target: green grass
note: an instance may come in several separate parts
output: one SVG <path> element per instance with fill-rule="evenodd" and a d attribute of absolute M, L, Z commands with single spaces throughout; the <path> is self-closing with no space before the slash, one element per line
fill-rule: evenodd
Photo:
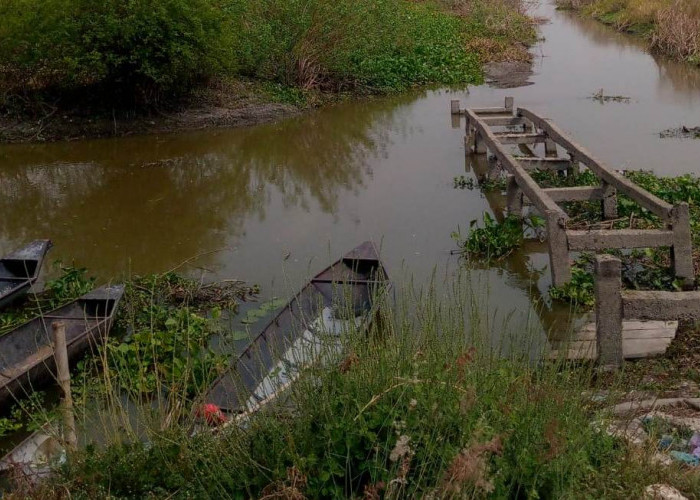
<path fill-rule="evenodd" d="M 369 335 L 354 333 L 343 339 L 345 358 L 307 369 L 286 397 L 250 418 L 244 426 L 232 425 L 213 433 L 200 426 L 191 399 L 143 402 L 127 416 L 121 399 L 105 390 L 101 409 L 99 441 L 70 455 L 49 482 L 32 489 L 27 487 L 17 494 L 47 498 L 315 498 L 411 498 L 427 496 L 446 498 L 639 498 L 648 483 L 667 482 L 690 494 L 700 486 L 698 475 L 649 463 L 647 449 L 631 450 L 627 444 L 605 433 L 606 411 L 589 397 L 595 384 L 592 371 L 555 364 L 532 364 L 530 360 L 539 350 L 521 347 L 535 344 L 533 334 L 519 325 L 490 325 L 480 312 L 477 298 L 460 277 L 451 292 L 439 295 L 431 288 L 415 294 L 403 289 L 394 313 L 387 309 Z M 506 337 L 498 342 L 509 355 L 494 350 L 489 340 L 495 333 Z M 508 331 L 517 332 L 517 338 L 507 338 Z M 615 403 L 611 395 L 604 404 Z"/>

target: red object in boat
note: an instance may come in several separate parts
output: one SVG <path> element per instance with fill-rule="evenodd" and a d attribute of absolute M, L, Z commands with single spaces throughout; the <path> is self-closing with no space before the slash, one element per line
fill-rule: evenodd
<path fill-rule="evenodd" d="M 227 418 L 220 408 L 220 407 L 214 404 L 209 403 L 201 406 L 198 412 L 198 416 L 203 417 L 207 424 L 214 426 L 219 425 L 226 422 Z"/>

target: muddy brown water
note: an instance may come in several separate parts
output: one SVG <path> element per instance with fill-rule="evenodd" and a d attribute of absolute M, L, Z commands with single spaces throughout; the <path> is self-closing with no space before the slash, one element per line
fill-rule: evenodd
<path fill-rule="evenodd" d="M 449 99 L 460 99 L 463 106 L 500 105 L 506 95 L 514 95 L 517 103 L 549 116 L 597 156 L 616 168 L 649 169 L 661 174 L 696 172 L 700 166 L 700 141 L 659 138 L 659 132 L 672 127 L 700 125 L 700 70 L 647 54 L 641 41 L 545 4 L 537 12 L 551 20 L 540 27 L 544 40 L 534 48 L 533 85 L 508 89 L 484 86 L 458 91 L 444 89 L 418 92 L 390 98 L 340 104 L 303 116 L 252 128 L 50 144 L 0 146 L 0 254 L 36 238 L 50 238 L 56 243 L 50 258 L 85 266 L 102 280 L 116 280 L 131 273 L 164 272 L 191 258 L 189 270 L 205 269 L 212 278 L 239 278 L 260 284 L 267 295 L 287 295 L 341 253 L 370 238 L 378 243 L 390 274 L 399 281 L 411 276 L 416 284 L 424 284 L 435 274 L 437 282 L 449 282 L 459 262 L 449 251 L 456 247 L 449 235 L 459 227 L 465 232 L 471 220 L 503 203 L 499 196 L 452 188 L 455 175 L 474 176 L 484 164 L 465 159 L 462 128 L 453 128 L 449 110 Z M 547 260 L 542 247 L 533 247 L 506 260 L 501 266 L 473 271 L 470 279 L 487 300 L 484 310 L 505 316 L 514 311 L 522 319 L 531 318 L 536 328 L 549 329 L 558 314 L 536 314 L 548 284 Z M 599 103 L 588 98 L 602 88 L 607 95 L 630 96 L 630 103 Z"/>

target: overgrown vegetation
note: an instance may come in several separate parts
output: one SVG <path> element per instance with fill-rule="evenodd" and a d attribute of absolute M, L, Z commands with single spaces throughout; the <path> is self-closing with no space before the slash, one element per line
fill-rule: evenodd
<path fill-rule="evenodd" d="M 578 10 L 620 30 L 637 34 L 646 38 L 651 48 L 673 57 L 700 66 L 700 4 L 693 0 L 557 0 L 557 6 Z"/>
<path fill-rule="evenodd" d="M 79 414 L 103 404 L 111 396 L 149 404 L 163 400 L 176 400 L 189 403 L 194 396 L 206 388 L 228 363 L 226 356 L 212 348 L 212 340 L 216 335 L 222 345 L 228 340 L 224 322 L 237 313 L 240 302 L 253 298 L 259 291 L 258 286 L 249 286 L 237 280 L 208 283 L 169 272 L 164 274 L 135 277 L 127 281 L 115 324 L 105 344 L 79 362 L 73 374 L 73 395 Z M 0 312 L 0 321 L 4 333 L 32 318 L 37 317 L 90 291 L 96 281 L 88 276 L 85 268 L 60 267 L 60 276 L 47 282 L 43 292 L 32 294 L 14 308 Z M 23 430 L 35 430 L 43 423 L 56 417 L 55 411 L 43 411 L 43 392 L 33 392 L 27 399 L 18 401 L 0 421 L 0 434 Z M 262 304 L 260 309 L 267 315 L 280 304 L 277 299 Z"/>
<path fill-rule="evenodd" d="M 57 260 L 54 264 L 55 271 L 60 275 L 46 283 L 44 292 L 40 294 L 30 294 L 24 303 L 17 304 L 12 307 L 0 311 L 0 335 L 8 332 L 26 321 L 57 308 L 73 300 L 90 291 L 94 285 L 94 279 L 87 276 L 87 269 L 71 266 L 65 266 Z"/>
<path fill-rule="evenodd" d="M 113 107 L 162 103 L 211 79 L 248 77 L 306 91 L 319 90 L 370 92 L 402 90 L 415 85 L 470 83 L 480 80 L 480 63 L 486 58 L 507 57 L 513 46 L 534 41 L 534 28 L 524 14 L 521 0 L 443 0 L 416 2 L 405 0 L 261 0 L 151 0 L 136 2 L 109 0 L 98 4 L 85 0 L 6 0 L 0 6 L 0 106 L 24 106 L 36 99 L 52 108 L 56 99 L 85 99 Z"/>
<path fill-rule="evenodd" d="M 662 248 L 606 251 L 621 258 L 623 286 L 634 289 L 669 290 L 681 290 L 681 284 L 673 275 L 669 250 Z M 476 221 L 471 221 L 470 232 L 463 240 L 458 233 L 452 234 L 465 253 L 482 260 L 493 261 L 508 255 L 522 244 L 523 238 L 522 223 L 518 218 L 509 216 L 499 223 L 486 213 L 483 228 L 476 228 Z M 620 194 L 618 198 L 618 218 L 611 220 L 603 220 L 600 202 L 567 202 L 562 205 L 570 217 L 567 223 L 568 227 L 578 229 L 601 228 L 626 228 L 649 229 L 663 227 L 663 222 L 656 216 L 629 198 Z M 674 177 L 663 177 L 647 171 L 626 171 L 625 176 L 648 191 L 671 204 L 688 202 L 690 211 L 690 222 L 693 248 L 700 248 L 700 178 L 690 174 Z M 550 288 L 550 297 L 555 300 L 569 302 L 582 310 L 594 306 L 593 271 L 593 260 L 590 254 L 584 253 L 577 258 L 572 266 L 572 280 L 563 286 Z M 600 181 L 591 170 L 583 170 L 565 175 L 553 171 L 535 170 L 531 172 L 532 178 L 543 188 L 599 185 Z M 526 225 L 536 229 L 543 224 L 531 216 L 525 219 Z M 498 180 L 480 186 L 482 190 L 501 189 Z M 693 258 L 697 275 L 700 268 L 700 252 L 694 251 Z M 471 189 L 475 186 L 464 178 L 464 188 Z M 461 178 L 455 178 L 455 187 L 462 187 Z"/>
<path fill-rule="evenodd" d="M 470 221 L 470 231 L 464 239 L 459 232 L 452 233 L 452 237 L 458 244 L 465 255 L 488 262 L 495 261 L 505 258 L 524 243 L 524 232 L 525 228 L 536 230 L 544 226 L 541 217 L 532 216 L 522 219 L 516 216 L 507 216 L 500 223 L 486 211 L 483 215 L 483 225 L 479 228 L 477 219 Z"/>
<path fill-rule="evenodd" d="M 314 367 L 304 372 L 284 402 L 252 417 L 243 428 L 233 424 L 216 432 L 191 432 L 197 418 L 186 414 L 171 419 L 167 410 L 137 434 L 127 420 L 120 421 L 119 437 L 103 445 L 90 446 L 70 456 L 48 483 L 17 493 L 48 498 L 207 498 L 414 498 L 426 496 L 440 498 L 641 498 L 646 485 L 657 482 L 672 484 L 691 496 L 700 486 L 698 474 L 648 461 L 651 450 L 635 449 L 605 432 L 607 413 L 590 397 L 591 373 L 551 364 L 535 366 L 528 362 L 530 352 L 504 357 L 491 349 L 485 339 L 494 333 L 480 317 L 472 295 L 458 292 L 448 297 L 427 293 L 399 305 L 399 313 L 383 315 L 381 329 L 367 335 L 351 335 L 343 340 L 347 357 L 343 362 Z M 612 396 L 604 404 L 614 404 Z"/>

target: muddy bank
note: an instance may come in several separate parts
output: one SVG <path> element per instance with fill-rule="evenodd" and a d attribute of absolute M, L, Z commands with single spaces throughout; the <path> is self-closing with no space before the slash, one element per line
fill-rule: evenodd
<path fill-rule="evenodd" d="M 250 126 L 270 122 L 300 113 L 314 105 L 298 105 L 280 102 L 260 91 L 255 84 L 243 82 L 231 82 L 224 84 L 213 84 L 196 92 L 176 106 L 166 110 L 153 110 L 144 114 L 120 111 L 96 111 L 79 106 L 66 106 L 63 110 L 60 104 L 45 106 L 41 113 L 30 114 L 7 111 L 0 112 L 0 142 L 8 143 L 68 141 L 91 138 L 112 137 L 123 137 L 133 135 L 155 134 L 220 127 L 232 128 Z"/>
<path fill-rule="evenodd" d="M 484 66 L 485 80 L 492 87 L 500 89 L 508 89 L 532 85 L 535 83 L 530 80 L 533 74 L 531 61 L 504 61 L 488 63 Z"/>
<path fill-rule="evenodd" d="M 98 138 L 170 133 L 215 128 L 232 128 L 252 126 L 271 122 L 310 111 L 328 104 L 348 99 L 349 95 L 317 92 L 307 96 L 298 104 L 282 102 L 275 96 L 260 88 L 260 83 L 237 81 L 223 84 L 219 82 L 199 90 L 176 106 L 167 110 L 153 110 L 147 113 L 96 111 L 87 107 L 79 106 L 44 105 L 41 113 L 29 114 L 25 112 L 17 113 L 0 109 L 0 143 L 38 143 Z M 503 89 L 532 85 L 532 62 L 526 61 L 487 62 L 483 68 L 485 81 L 491 87 Z M 355 99 L 369 99 L 368 95 L 355 95 Z"/>

